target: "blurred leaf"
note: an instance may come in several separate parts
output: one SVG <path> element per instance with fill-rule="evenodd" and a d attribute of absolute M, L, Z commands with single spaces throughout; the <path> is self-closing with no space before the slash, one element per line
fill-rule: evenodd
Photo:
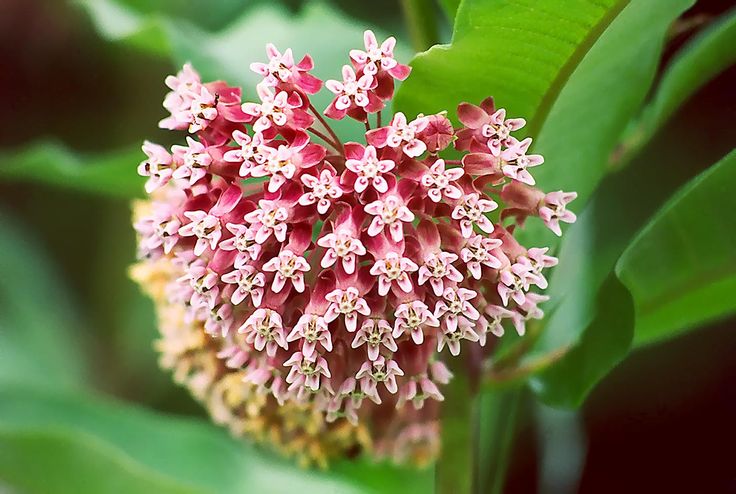
<path fill-rule="evenodd" d="M 536 179 L 546 190 L 572 190 L 578 192 L 577 208 L 583 205 L 606 172 L 610 156 L 627 125 L 640 108 L 654 79 L 668 28 L 679 15 L 693 4 L 695 0 L 632 0 L 623 10 L 594 44 L 572 74 L 557 98 L 535 144 L 535 151 L 544 155 L 546 164 L 534 170 Z"/>
<path fill-rule="evenodd" d="M 577 222 L 569 228 L 561 244 L 558 266 L 553 270 L 548 293 L 552 300 L 546 310 L 550 313 L 543 330 L 533 349 L 526 357 L 527 362 L 543 361 L 585 339 L 586 332 L 596 328 L 593 323 L 599 304 L 601 287 L 611 276 L 617 260 L 639 230 L 672 193 L 701 169 L 709 165 L 733 147 L 733 132 L 723 108 L 733 104 L 733 98 L 712 99 L 711 93 L 704 94 L 687 103 L 676 119 L 672 119 L 642 151 L 630 167 L 609 176 L 605 179 L 584 210 L 579 214 Z M 599 361 L 602 371 L 610 370 L 612 359 Z M 727 89 L 731 83 L 729 78 L 724 78 L 722 86 Z"/>
<path fill-rule="evenodd" d="M 461 0 L 439 0 L 439 3 L 449 21 L 452 23 L 455 18 L 455 16 L 461 2 Z"/>
<path fill-rule="evenodd" d="M 194 23 L 206 29 L 220 29 L 236 19 L 244 11 L 252 7 L 259 0 L 217 0 L 208 2 L 207 8 L 203 8 L 201 3 L 188 0 L 158 0 L 154 2 L 147 0 L 121 0 L 120 5 L 142 16 L 169 16 L 174 15 Z"/>
<path fill-rule="evenodd" d="M 616 267 L 618 275 L 633 295 L 636 308 L 636 324 L 635 343 L 644 344 L 664 339 L 708 321 L 736 311 L 736 218 L 736 196 L 733 191 L 736 181 L 736 150 L 721 161 L 691 181 L 662 207 L 621 256 Z"/>
<path fill-rule="evenodd" d="M 548 407 L 536 400 L 534 407 L 537 427 L 536 432 L 539 451 L 539 483 L 538 494 L 555 494 L 561 492 L 579 492 L 579 486 L 584 470 L 587 446 L 586 433 L 581 411 L 560 410 Z"/>
<path fill-rule="evenodd" d="M 51 141 L 39 141 L 19 150 L 11 151 L 0 151 L 0 180 L 17 181 L 29 181 L 127 199 L 143 194 L 143 179 L 136 174 L 137 164 L 145 157 L 138 147 L 99 154 L 76 153 L 59 143 Z"/>
<path fill-rule="evenodd" d="M 25 492 L 44 494 L 66 493 L 83 494 L 146 492 L 179 493 L 280 493 L 298 489 L 300 493 L 418 493 L 431 492 L 431 477 L 428 472 L 404 471 L 391 467 L 359 462 L 345 467 L 338 465 L 329 473 L 303 470 L 232 438 L 223 430 L 202 421 L 169 417 L 120 403 L 97 399 L 5 389 L 0 391 L 0 476 Z M 411 475 L 413 483 L 411 492 L 400 481 Z"/>
<path fill-rule="evenodd" d="M 511 116 L 523 116 L 529 120 L 528 132 L 534 134 L 539 131 L 551 107 L 569 77 L 598 38 L 626 4 L 627 0 L 572 1 L 548 0 L 531 3 L 519 0 L 465 0 L 460 5 L 456 15 L 453 38 L 451 45 L 439 45 L 417 55 L 412 62 L 413 70 L 411 77 L 401 86 L 396 97 L 396 108 L 410 115 L 448 110 L 453 113 L 460 101 L 478 102 L 491 95 L 495 97 L 498 104 L 508 109 Z"/>
<path fill-rule="evenodd" d="M 417 51 L 425 50 L 431 46 L 439 42 L 439 31 L 437 19 L 437 10 L 435 6 L 434 0 L 400 0 L 402 9 L 413 45 Z"/>
<path fill-rule="evenodd" d="M 633 148 L 630 152 L 643 145 L 680 105 L 708 81 L 736 62 L 736 8 L 722 16 L 688 42 L 679 52 L 667 68 L 652 100 L 644 110 L 638 123 L 632 126 L 632 130 L 625 139 L 625 145 Z"/>
<path fill-rule="evenodd" d="M 84 380 L 81 323 L 67 294 L 68 289 L 53 268 L 46 252 L 7 213 L 0 211 L 0 288 L 0 385 L 18 383 L 25 386 L 60 387 L 72 387 L 81 385 Z"/>
<path fill-rule="evenodd" d="M 225 29 L 214 33 L 207 32 L 184 20 L 158 16 L 146 17 L 115 0 L 77 0 L 88 12 L 97 29 L 108 39 L 125 42 L 152 53 L 169 57 L 178 66 L 190 61 L 206 80 L 223 80 L 244 86 L 244 98 L 255 98 L 255 86 L 262 78 L 249 69 L 250 62 L 266 60 L 265 45 L 271 42 L 281 49 L 293 47 L 297 60 L 307 52 L 315 59 L 314 75 L 324 79 L 339 78 L 341 67 L 349 62 L 349 49 L 362 47 L 364 26 L 341 14 L 323 2 L 309 2 L 297 16 L 273 3 L 261 4 L 249 9 Z M 361 138 L 366 130 L 361 124 L 346 119 L 333 125 L 346 140 Z M 309 98 L 317 108 L 325 108 L 330 102 L 333 96 L 327 89 Z M 408 60 L 410 53 L 407 43 L 398 43 L 395 53 L 399 60 Z M 374 27 L 377 37 L 382 39 L 389 36 Z M 123 28 L 115 21 L 119 17 L 124 19 Z"/>

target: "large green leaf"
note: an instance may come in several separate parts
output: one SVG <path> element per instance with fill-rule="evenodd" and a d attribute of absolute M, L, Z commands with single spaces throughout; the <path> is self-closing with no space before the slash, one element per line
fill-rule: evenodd
<path fill-rule="evenodd" d="M 438 45 L 416 56 L 412 63 L 413 71 L 411 77 L 399 89 L 396 99 L 396 107 L 410 115 L 448 110 L 452 112 L 460 101 L 478 102 L 492 94 L 500 106 L 507 108 L 512 116 L 523 116 L 530 121 L 528 131 L 533 134 L 538 131 L 567 80 L 594 43 L 628 1 L 620 0 L 548 0 L 532 2 L 524 0 L 466 0 L 461 3 L 456 15 L 452 44 Z"/>
<path fill-rule="evenodd" d="M 297 489 L 302 493 L 333 493 L 349 494 L 368 493 L 431 492 L 431 472 L 401 471 L 392 467 L 363 463 L 338 465 L 329 473 L 303 470 L 229 437 L 226 432 L 210 424 L 197 420 L 168 417 L 117 402 L 62 394 L 38 393 L 25 390 L 3 389 L 0 393 L 0 477 L 24 492 L 44 494 L 67 493 L 92 493 L 96 494 L 137 492 L 188 493 L 281 493 Z M 413 479 L 409 491 L 402 482 L 408 475 Z"/>
<path fill-rule="evenodd" d="M 574 190 L 580 195 L 574 204 L 578 207 L 585 203 L 595 187 L 608 170 L 609 158 L 627 125 L 640 108 L 655 76 L 667 31 L 671 23 L 685 10 L 693 4 L 695 0 L 632 0 L 599 38 L 572 74 L 556 100 L 535 144 L 535 151 L 544 155 L 546 163 L 535 171 L 535 177 L 545 190 Z"/>
<path fill-rule="evenodd" d="M 556 362 L 559 354 L 586 340 L 586 333 L 597 328 L 593 325 L 600 302 L 599 291 L 611 274 L 619 257 L 639 230 L 674 191 L 700 170 L 708 166 L 733 147 L 733 139 L 728 117 L 721 112 L 725 102 L 705 94 L 687 104 L 675 119 L 671 120 L 632 162 L 631 166 L 605 179 L 589 203 L 563 238 L 558 255 L 560 260 L 550 279 L 548 317 L 543 331 L 526 361 L 528 367 L 533 370 L 535 362 Z M 608 371 L 616 359 L 596 359 L 591 357 L 591 364 L 599 363 L 601 372 L 586 374 L 596 380 Z M 631 328 L 622 328 L 617 331 L 631 334 Z M 593 383 L 580 383 L 588 391 Z M 546 380 L 550 381 L 557 375 L 548 373 Z"/>
<path fill-rule="evenodd" d="M 143 195 L 143 179 L 137 175 L 136 166 L 145 156 L 138 146 L 123 150 L 89 154 L 76 153 L 59 143 L 52 141 L 40 141 L 28 145 L 18 151 L 0 151 L 0 180 L 19 181 L 29 181 L 122 198 L 128 198 Z"/>
<path fill-rule="evenodd" d="M 0 386 L 16 383 L 31 387 L 79 387 L 84 380 L 82 324 L 67 293 L 68 289 L 50 263 L 48 253 L 6 212 L 0 211 L 0 290 Z"/>
<path fill-rule="evenodd" d="M 667 202 L 630 245 L 618 261 L 617 273 L 634 297 L 636 309 L 636 344 L 643 344 L 667 338 L 712 319 L 736 312 L 736 214 L 736 194 L 732 191 L 736 185 L 736 150 L 708 170 L 694 179 Z"/>
<path fill-rule="evenodd" d="M 732 9 L 729 13 L 723 15 L 691 40 L 681 49 L 667 68 L 652 100 L 643 111 L 637 123 L 633 125 L 624 142 L 628 154 L 642 146 L 673 113 L 676 109 L 702 86 L 736 61 L 736 9 Z"/>

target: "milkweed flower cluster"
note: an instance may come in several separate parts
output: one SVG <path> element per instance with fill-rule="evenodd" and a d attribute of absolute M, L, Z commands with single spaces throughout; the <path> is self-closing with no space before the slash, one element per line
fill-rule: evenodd
<path fill-rule="evenodd" d="M 544 246 L 525 248 L 514 237 L 514 228 L 530 217 L 538 217 L 559 236 L 561 222 L 573 222 L 576 216 L 565 208 L 576 193 L 544 192 L 535 187 L 533 170 L 544 158 L 530 153 L 531 137 L 520 140 L 513 134 L 525 126 L 523 118 L 510 118 L 488 98 L 478 106 L 462 102 L 456 110 L 461 127 L 456 129 L 444 113 L 413 116 L 397 112 L 382 124 L 383 110 L 393 96 L 396 82 L 407 78 L 411 69 L 394 59 L 394 38 L 379 43 L 371 31 L 364 33 L 365 50 L 352 50 L 339 79 L 323 82 L 334 98 L 322 114 L 309 100 L 324 84 L 311 73 L 314 63 L 308 55 L 297 62 L 292 52 L 267 45 L 267 60 L 250 66 L 261 78 L 251 101 L 244 100 L 240 89 L 219 81 L 206 84 L 189 64 L 165 82 L 171 90 L 163 104 L 171 115 L 159 123 L 163 128 L 187 131 L 186 143 L 169 149 L 146 141 L 139 173 L 147 177 L 146 189 L 151 199 L 135 208 L 140 261 L 133 274 L 155 300 L 160 313 L 162 362 L 209 407 L 214 416 L 237 432 L 259 438 L 268 429 L 280 431 L 275 443 L 320 463 L 325 455 L 366 449 L 401 460 L 432 457 L 438 446 L 437 403 L 443 401 L 442 387 L 452 378 L 445 359 L 485 345 L 489 337 L 500 337 L 509 324 L 523 335 L 526 321 L 543 316 L 539 305 L 548 298 L 535 290 L 546 288 L 545 270 L 558 262 Z M 367 128 L 361 142 L 341 142 L 326 119 L 354 118 Z M 452 145 L 463 157 L 459 160 L 443 159 Z"/>

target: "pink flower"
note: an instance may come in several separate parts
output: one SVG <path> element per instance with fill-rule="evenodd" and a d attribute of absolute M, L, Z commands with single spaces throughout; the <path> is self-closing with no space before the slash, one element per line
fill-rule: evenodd
<path fill-rule="evenodd" d="M 516 261 L 528 265 L 527 279 L 532 283 L 542 289 L 546 289 L 548 285 L 546 278 L 543 276 L 542 271 L 547 268 L 557 265 L 558 261 L 556 257 L 545 255 L 549 248 L 530 248 L 525 256 L 518 257 Z"/>
<path fill-rule="evenodd" d="M 185 64 L 182 69 L 176 76 L 168 76 L 165 81 L 166 85 L 173 90 L 166 95 L 163 105 L 172 115 L 159 123 L 159 127 L 171 130 L 180 130 L 187 129 L 191 119 L 187 114 L 191 108 L 192 102 L 196 95 L 200 93 L 200 89 L 202 85 L 199 74 L 194 70 L 190 64 Z"/>
<path fill-rule="evenodd" d="M 488 331 L 498 337 L 504 336 L 504 329 L 502 324 L 504 319 L 511 319 L 515 317 L 515 313 L 503 307 L 496 305 L 488 305 L 484 310 L 485 315 L 491 320 L 487 320 L 488 324 Z"/>
<path fill-rule="evenodd" d="M 365 212 L 374 216 L 368 229 L 368 235 L 375 236 L 383 232 L 385 226 L 388 225 L 388 229 L 391 237 L 395 242 L 401 241 L 403 237 L 403 229 L 402 222 L 406 222 L 411 223 L 414 219 L 414 214 L 405 206 L 402 198 L 396 195 L 391 194 L 382 199 L 371 202 L 364 207 Z"/>
<path fill-rule="evenodd" d="M 306 93 L 311 94 L 318 92 L 321 87 L 321 81 L 307 72 L 313 69 L 313 62 L 310 56 L 306 55 L 298 64 L 295 64 L 291 48 L 287 49 L 282 55 L 273 44 L 269 43 L 266 46 L 266 52 L 269 58 L 268 63 L 253 62 L 250 66 L 251 70 L 263 76 L 264 78 L 264 84 L 273 87 L 283 84 L 294 84 Z"/>
<path fill-rule="evenodd" d="M 350 58 L 356 63 L 358 67 L 363 69 L 366 74 L 376 75 L 381 70 L 386 71 L 393 77 L 400 80 L 404 80 L 408 75 L 411 69 L 404 65 L 399 64 L 394 57 L 393 52 L 396 42 L 395 37 L 389 37 L 379 46 L 377 39 L 372 31 L 367 30 L 364 34 L 365 51 L 355 49 L 350 51 Z"/>
<path fill-rule="evenodd" d="M 316 345 L 319 343 L 326 352 L 331 352 L 333 348 L 331 334 L 328 328 L 328 323 L 323 316 L 315 314 L 304 313 L 300 318 L 297 323 L 287 337 L 287 342 L 302 340 L 301 352 L 307 357 L 311 357 L 315 354 Z"/>
<path fill-rule="evenodd" d="M 188 283 L 190 290 L 189 302 L 193 308 L 206 308 L 210 309 L 215 307 L 219 291 L 218 283 L 219 279 L 218 274 L 208 268 L 201 262 L 195 262 L 188 266 L 184 275 L 176 280 L 181 283 Z"/>
<path fill-rule="evenodd" d="M 535 180 L 527 169 L 533 167 L 540 165 L 545 161 L 541 155 L 527 155 L 526 152 L 531 144 L 532 138 L 527 138 L 520 142 L 513 139 L 509 148 L 500 153 L 503 164 L 501 168 L 505 176 L 529 185 L 535 185 Z"/>
<path fill-rule="evenodd" d="M 237 285 L 231 296 L 231 304 L 238 305 L 249 296 L 254 307 L 260 306 L 262 300 L 265 283 L 265 277 L 263 273 L 258 272 L 253 266 L 247 265 L 222 275 L 221 280 L 225 283 Z"/>
<path fill-rule="evenodd" d="M 419 345 L 423 343 L 424 339 L 423 326 L 439 327 L 439 321 L 432 313 L 424 302 L 417 300 L 410 302 L 401 304 L 395 310 L 394 315 L 396 319 L 392 337 L 399 338 L 404 334 L 408 332 L 415 344 Z"/>
<path fill-rule="evenodd" d="M 188 178 L 190 186 L 206 176 L 208 172 L 208 168 L 212 162 L 212 158 L 207 151 L 206 146 L 190 137 L 186 137 L 188 146 L 173 146 L 172 150 L 175 156 L 180 156 L 184 163 L 173 172 L 173 178 L 178 179 L 183 179 Z"/>
<path fill-rule="evenodd" d="M 349 332 L 354 332 L 357 328 L 357 323 L 358 313 L 366 316 L 370 315 L 370 309 L 365 300 L 361 297 L 357 288 L 353 287 L 349 287 L 346 289 L 336 289 L 328 293 L 325 298 L 331 302 L 324 317 L 327 322 L 331 322 L 338 318 L 340 314 L 344 315 L 344 319 L 346 328 Z"/>
<path fill-rule="evenodd" d="M 269 155 L 273 150 L 265 145 L 262 133 L 255 133 L 252 137 L 243 132 L 237 130 L 232 133 L 233 140 L 240 146 L 240 149 L 230 150 L 224 153 L 223 159 L 228 162 L 242 163 L 238 173 L 242 177 L 246 177 L 250 175 L 250 171 L 254 166 L 261 165 L 267 160 Z"/>
<path fill-rule="evenodd" d="M 265 272 L 275 272 L 273 281 L 271 287 L 274 293 L 279 293 L 284 287 L 287 281 L 290 281 L 296 291 L 301 293 L 305 290 L 304 281 L 304 273 L 310 270 L 310 266 L 304 258 L 293 253 L 291 250 L 286 249 L 281 251 L 278 255 L 265 263 L 261 269 Z"/>
<path fill-rule="evenodd" d="M 357 237 L 359 233 L 359 228 L 356 223 L 355 216 L 351 210 L 342 215 L 341 219 L 336 222 L 333 232 L 325 235 L 317 240 L 317 245 L 326 249 L 325 253 L 320 264 L 322 268 L 328 268 L 336 263 L 338 259 L 342 259 L 342 266 L 347 274 L 352 274 L 356 271 L 357 258 L 366 254 L 366 249 L 362 242 Z"/>
<path fill-rule="evenodd" d="M 573 192 L 566 193 L 561 191 L 547 193 L 544 198 L 544 203 L 539 209 L 539 214 L 546 226 L 558 236 L 562 234 L 559 222 L 572 223 L 576 222 L 576 215 L 566 209 L 566 205 L 577 197 L 577 193 Z"/>
<path fill-rule="evenodd" d="M 359 381 L 361 390 L 364 394 L 377 404 L 381 403 L 377 388 L 379 383 L 383 383 L 386 390 L 390 393 L 395 394 L 398 389 L 396 381 L 396 376 L 403 376 L 404 373 L 395 361 L 390 359 L 386 360 L 383 356 L 379 355 L 377 359 L 373 361 L 365 361 L 354 377 Z"/>
<path fill-rule="evenodd" d="M 261 251 L 261 245 L 256 240 L 256 235 L 257 231 L 244 225 L 232 223 L 227 223 L 226 228 L 233 236 L 219 243 L 219 248 L 228 251 L 237 250 L 238 252 L 234 261 L 234 266 L 237 270 L 243 267 L 250 261 L 254 261 L 259 258 Z"/>
<path fill-rule="evenodd" d="M 460 199 L 462 195 L 462 190 L 456 185 L 452 183 L 462 177 L 464 173 L 462 168 L 445 169 L 445 161 L 442 159 L 437 159 L 434 164 L 430 167 L 428 172 L 421 177 L 421 184 L 428 189 L 428 195 L 431 200 L 436 203 L 440 202 L 444 196 L 449 199 L 454 200 Z"/>
<path fill-rule="evenodd" d="M 134 271 L 154 297 L 162 327 L 162 361 L 205 402 L 216 418 L 242 431 L 242 412 L 286 424 L 278 405 L 289 407 L 288 435 L 311 441 L 318 432 L 331 442 L 346 424 L 319 424 L 343 419 L 367 432 L 371 443 L 381 454 L 415 455 L 418 441 L 438 449 L 438 406 L 423 406 L 427 399 L 444 400 L 441 389 L 452 377 L 437 352 L 457 355 L 465 343 L 476 369 L 495 347 L 481 348 L 489 338 L 502 336 L 509 321 L 523 335 L 527 321 L 543 317 L 542 304 L 549 298 L 530 289 L 547 287 L 546 270 L 557 263 L 545 246 L 527 248 L 516 237 L 526 221 L 541 223 L 560 235 L 560 223 L 576 220 L 566 207 L 576 194 L 558 191 L 547 194 L 535 185 L 529 169 L 544 162 L 541 156 L 528 154 L 532 138 L 519 141 L 512 134 L 524 125 L 523 119 L 511 119 L 488 98 L 478 106 L 461 102 L 457 113 L 462 126 L 457 130 L 444 111 L 409 121 L 403 113 L 383 115 L 397 83 L 411 71 L 395 59 L 393 37 L 380 44 L 371 31 L 364 33 L 365 50 L 353 50 L 340 80 L 327 82 L 330 107 L 316 109 L 314 95 L 323 83 L 310 74 L 314 63 L 308 54 L 296 64 L 292 50 L 266 45 L 267 61 L 250 65 L 263 79 L 256 88 L 257 102 L 241 102 L 242 90 L 221 81 L 204 83 L 189 65 L 165 81 L 171 90 L 163 104 L 170 114 L 160 125 L 193 134 L 170 151 L 146 141 L 143 147 L 147 159 L 138 166 L 152 200 L 135 205 L 141 267 Z M 361 142 L 343 142 L 329 119 L 356 119 Z M 359 443 L 352 433 L 342 436 L 335 451 L 343 451 Z M 457 152 L 452 161 L 437 157 L 454 142 Z"/>
<path fill-rule="evenodd" d="M 257 132 L 263 132 L 274 127 L 285 127 L 291 123 L 294 128 L 305 128 L 310 125 L 313 119 L 300 110 L 303 99 L 295 92 L 290 94 L 286 91 L 282 90 L 275 92 L 269 87 L 263 84 L 259 84 L 256 89 L 262 103 L 254 103 L 248 102 L 242 104 L 242 111 L 246 114 L 257 118 L 253 124 L 253 130 Z"/>
<path fill-rule="evenodd" d="M 452 282 L 458 283 L 462 282 L 463 278 L 462 274 L 451 264 L 459 258 L 456 254 L 445 252 L 439 252 L 426 255 L 424 259 L 424 264 L 419 268 L 418 277 L 418 282 L 420 286 L 428 281 L 435 295 L 441 296 L 444 291 L 445 284 L 445 280 Z"/>
<path fill-rule="evenodd" d="M 459 220 L 461 230 L 463 237 L 468 238 L 473 234 L 473 226 L 476 225 L 485 233 L 491 233 L 494 229 L 493 223 L 484 214 L 490 212 L 498 208 L 498 204 L 494 201 L 489 199 L 481 198 L 479 193 L 472 193 L 463 197 L 460 202 L 453 210 L 452 215 L 453 219 Z"/>
<path fill-rule="evenodd" d="M 204 86 L 200 88 L 199 93 L 193 99 L 189 111 L 190 115 L 188 118 L 190 124 L 188 129 L 190 133 L 195 133 L 208 128 L 210 124 L 218 116 L 217 103 L 217 98 Z"/>
<path fill-rule="evenodd" d="M 150 177 L 145 185 L 146 192 L 150 193 L 166 184 L 171 179 L 173 172 L 173 161 L 172 157 L 165 148 L 161 146 L 145 140 L 142 148 L 143 152 L 147 155 L 148 159 L 141 162 L 138 168 L 138 175 Z"/>
<path fill-rule="evenodd" d="M 335 80 L 327 80 L 325 85 L 335 96 L 334 100 L 325 111 L 325 115 L 334 119 L 341 119 L 351 110 L 359 109 L 366 113 L 372 113 L 382 108 L 383 104 L 381 101 L 371 90 L 375 88 L 376 82 L 371 74 L 366 73 L 359 78 L 357 78 L 354 70 L 346 64 L 342 69 L 342 74 L 343 78 L 342 82 Z"/>
<path fill-rule="evenodd" d="M 458 107 L 458 118 L 466 126 L 457 133 L 456 149 L 465 150 L 477 153 L 489 153 L 495 157 L 500 156 L 504 149 L 513 146 L 516 140 L 510 133 L 523 127 L 527 122 L 523 119 L 506 119 L 506 111 L 502 109 L 496 109 L 492 98 L 487 98 L 478 106 L 468 103 L 461 103 Z"/>
<path fill-rule="evenodd" d="M 301 180 L 305 187 L 310 190 L 302 195 L 299 200 L 299 205 L 306 206 L 317 203 L 317 211 L 321 214 L 327 213 L 333 201 L 342 196 L 343 192 L 339 184 L 339 180 L 333 167 L 326 166 L 320 173 L 318 178 L 308 174 L 302 174 Z"/>
<path fill-rule="evenodd" d="M 425 143 L 430 153 L 436 153 L 445 149 L 451 144 L 455 136 L 451 121 L 446 116 L 446 112 L 442 112 L 437 114 L 427 116 L 428 124 L 422 131 L 418 133 L 417 137 Z"/>
<path fill-rule="evenodd" d="M 366 136 L 369 143 L 379 148 L 386 147 L 397 148 L 401 147 L 406 156 L 411 157 L 418 157 L 426 151 L 427 145 L 416 136 L 428 126 L 429 118 L 421 116 L 411 122 L 407 122 L 406 116 L 401 112 L 397 112 L 394 116 L 389 126 L 369 131 Z"/>
<path fill-rule="evenodd" d="M 413 261 L 394 252 L 388 252 L 383 259 L 377 259 L 371 269 L 370 274 L 378 277 L 378 294 L 381 296 L 387 295 L 394 282 L 402 291 L 407 293 L 411 292 L 413 287 L 409 274 L 418 270 L 418 266 Z"/>
<path fill-rule="evenodd" d="M 435 383 L 425 375 L 413 378 L 400 388 L 397 407 L 401 407 L 406 401 L 411 401 L 415 410 L 419 410 L 423 408 L 424 402 L 428 399 L 433 399 L 437 401 L 444 401 L 444 397 Z"/>
<path fill-rule="evenodd" d="M 256 230 L 255 239 L 256 243 L 262 244 L 273 234 L 278 241 L 281 242 L 285 241 L 287 228 L 286 221 L 289 215 L 287 208 L 274 201 L 264 200 L 260 200 L 258 204 L 259 208 L 244 216 L 245 221 L 251 225 L 251 228 Z"/>
<path fill-rule="evenodd" d="M 396 352 L 398 348 L 393 338 L 391 325 L 384 319 L 376 319 L 370 318 L 365 320 L 356 334 L 351 345 L 352 348 L 357 348 L 365 344 L 367 348 L 367 354 L 370 361 L 375 361 L 379 356 L 381 345 L 390 352 Z"/>
<path fill-rule="evenodd" d="M 181 224 L 179 220 L 175 215 L 175 210 L 165 203 L 154 203 L 153 211 L 151 215 L 138 221 L 134 226 L 140 237 L 139 246 L 142 255 L 147 256 L 154 252 L 157 248 L 162 248 L 164 254 L 169 254 L 180 238 L 178 234 Z"/>
<path fill-rule="evenodd" d="M 246 342 L 253 345 L 254 349 L 260 352 L 265 348 L 266 352 L 269 357 L 274 357 L 278 348 L 288 349 L 288 345 L 286 339 L 281 315 L 272 309 L 258 308 L 253 312 L 238 330 L 239 333 L 245 334 Z"/>
<path fill-rule="evenodd" d="M 382 175 L 389 172 L 395 168 L 394 161 L 385 159 L 379 160 L 377 157 L 376 148 L 370 145 L 365 147 L 356 144 L 354 147 L 355 151 L 351 157 L 351 149 L 346 145 L 346 151 L 348 158 L 345 163 L 346 168 L 357 176 L 353 187 L 356 192 L 360 193 L 366 190 L 370 184 L 378 193 L 385 193 L 388 189 L 388 183 Z M 362 156 L 359 154 L 362 149 Z"/>
<path fill-rule="evenodd" d="M 519 305 L 524 304 L 526 300 L 526 296 L 525 292 L 529 289 L 529 282 L 528 277 L 530 266 L 524 263 L 517 262 L 502 269 L 499 273 L 499 277 L 498 292 L 502 299 L 504 306 L 508 305 L 509 299 L 513 299 Z"/>
<path fill-rule="evenodd" d="M 462 317 L 459 320 L 459 325 L 455 330 L 446 332 L 441 334 L 438 340 L 437 352 L 441 352 L 446 345 L 454 357 L 460 354 L 460 344 L 461 340 L 467 340 L 472 342 L 476 342 L 479 340 L 479 336 L 475 331 L 475 324 Z"/>
<path fill-rule="evenodd" d="M 311 167 L 318 163 L 324 158 L 325 152 L 324 148 L 315 144 L 291 145 L 281 145 L 275 150 L 271 149 L 265 156 L 265 161 L 261 164 L 257 164 L 250 169 L 250 176 L 257 177 L 269 176 L 268 191 L 275 192 L 279 190 L 282 185 L 293 178 L 299 169 Z"/>
<path fill-rule="evenodd" d="M 444 300 L 439 300 L 435 307 L 434 315 L 436 319 L 443 318 L 445 329 L 449 332 L 453 332 L 457 329 L 459 320 L 463 318 L 474 321 L 479 319 L 481 313 L 469 302 L 478 296 L 477 292 L 464 288 L 447 288 L 443 294 Z"/>
<path fill-rule="evenodd" d="M 525 126 L 526 122 L 523 118 L 510 119 L 506 119 L 506 109 L 499 109 L 489 117 L 489 121 L 481 127 L 481 134 L 488 139 L 487 144 L 489 149 L 494 156 L 500 156 L 502 146 L 509 146 L 510 133 Z"/>
<path fill-rule="evenodd" d="M 184 212 L 184 216 L 190 220 L 190 222 L 181 227 L 178 233 L 182 236 L 197 236 L 197 241 L 194 248 L 194 254 L 198 256 L 202 254 L 206 248 L 215 249 L 222 235 L 220 218 L 212 214 L 200 210 L 198 211 L 188 211 Z"/>
<path fill-rule="evenodd" d="M 314 392 L 318 391 L 320 387 L 320 377 L 323 376 L 327 378 L 331 377 L 327 362 L 324 358 L 316 354 L 307 356 L 301 352 L 295 352 L 288 360 L 284 362 L 284 367 L 291 367 L 285 381 L 290 384 L 289 390 L 304 388 L 309 391 Z"/>
<path fill-rule="evenodd" d="M 460 253 L 460 257 L 474 278 L 480 280 L 482 272 L 482 265 L 494 269 L 500 268 L 502 264 L 500 260 L 493 252 L 502 245 L 502 241 L 481 236 L 482 235 L 472 235 L 466 242 Z"/>
<path fill-rule="evenodd" d="M 227 336 L 233 324 L 234 320 L 232 313 L 232 305 L 225 303 L 211 309 L 205 322 L 204 328 L 206 333 L 215 336 L 219 336 L 223 337 Z"/>

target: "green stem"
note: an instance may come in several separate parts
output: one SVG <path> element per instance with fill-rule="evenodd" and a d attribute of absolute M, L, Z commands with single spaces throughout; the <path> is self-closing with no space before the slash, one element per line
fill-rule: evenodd
<path fill-rule="evenodd" d="M 521 397 L 523 392 L 521 386 L 503 390 L 490 390 L 482 392 L 478 399 L 479 405 L 479 423 L 480 427 L 478 432 L 479 444 L 477 461 L 482 467 L 478 471 L 476 492 L 486 494 L 498 494 L 503 492 L 515 436 L 516 426 L 519 418 Z"/>
<path fill-rule="evenodd" d="M 477 416 L 477 409 L 475 397 L 467 371 L 456 361 L 451 361 L 449 365 L 454 375 L 453 380 L 443 391 L 445 398 L 442 409 L 441 433 L 442 437 L 442 450 L 435 469 L 436 494 L 472 494 L 475 475 L 475 441 L 476 435 L 475 424 Z"/>
<path fill-rule="evenodd" d="M 439 37 L 436 16 L 436 9 L 433 0 L 401 0 L 401 5 L 414 48 L 418 52 L 426 50 L 433 45 L 438 43 Z"/>

